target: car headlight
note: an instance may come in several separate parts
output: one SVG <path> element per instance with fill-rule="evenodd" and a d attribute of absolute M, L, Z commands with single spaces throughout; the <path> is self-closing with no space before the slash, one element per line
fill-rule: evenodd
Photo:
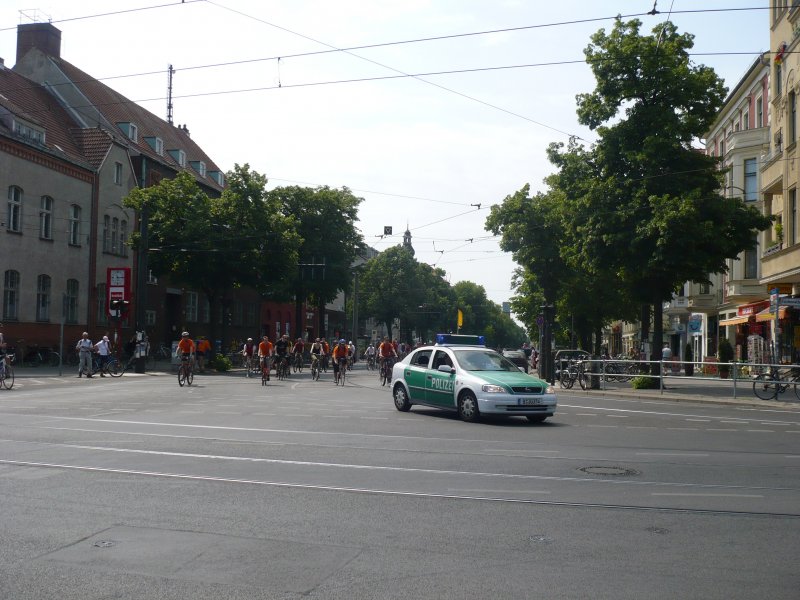
<path fill-rule="evenodd" d="M 555 394 L 555 387 L 552 385 L 548 385 L 545 391 L 545 394 Z"/>
<path fill-rule="evenodd" d="M 481 387 L 483 392 L 492 393 L 505 393 L 506 389 L 502 386 L 495 385 L 491 384 L 485 384 Z"/>

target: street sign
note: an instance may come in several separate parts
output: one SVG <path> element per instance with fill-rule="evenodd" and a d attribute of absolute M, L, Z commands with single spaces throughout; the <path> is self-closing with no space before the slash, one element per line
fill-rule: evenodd
<path fill-rule="evenodd" d="M 800 307 L 800 298 L 790 298 L 784 297 L 779 300 L 780 306 L 791 307 Z"/>
<path fill-rule="evenodd" d="M 119 311 L 111 308 L 112 306 L 111 302 L 116 300 L 121 301 L 130 300 L 131 292 L 131 271 L 130 267 L 109 267 L 107 270 L 107 298 L 106 298 L 108 314 L 113 317 L 120 317 Z"/>

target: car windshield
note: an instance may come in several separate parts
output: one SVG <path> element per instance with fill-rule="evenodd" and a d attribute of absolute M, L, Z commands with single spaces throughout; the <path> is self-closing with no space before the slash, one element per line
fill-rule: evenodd
<path fill-rule="evenodd" d="M 504 371 L 519 372 L 519 368 L 510 361 L 494 351 L 486 350 L 456 350 L 455 352 L 459 365 L 464 369 L 468 371 Z"/>

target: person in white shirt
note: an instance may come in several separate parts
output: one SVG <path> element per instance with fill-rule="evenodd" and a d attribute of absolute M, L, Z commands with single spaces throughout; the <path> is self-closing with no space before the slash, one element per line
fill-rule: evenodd
<path fill-rule="evenodd" d="M 82 337 L 76 344 L 76 349 L 79 353 L 79 368 L 78 377 L 80 378 L 85 371 L 87 378 L 92 378 L 92 366 L 91 355 L 94 348 L 91 340 L 89 339 L 88 332 L 83 332 Z"/>
<path fill-rule="evenodd" d="M 108 336 L 103 336 L 102 340 L 96 343 L 94 347 L 99 356 L 99 362 L 98 369 L 100 372 L 101 377 L 106 377 L 103 371 L 111 356 L 111 351 L 110 342 Z"/>

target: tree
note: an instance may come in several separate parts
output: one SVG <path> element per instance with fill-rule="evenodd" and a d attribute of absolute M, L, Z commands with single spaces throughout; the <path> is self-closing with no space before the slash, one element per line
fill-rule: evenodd
<path fill-rule="evenodd" d="M 358 206 L 364 199 L 355 196 L 346 187 L 339 190 L 326 187 L 314 188 L 291 186 L 276 188 L 269 192 L 270 199 L 278 203 L 283 213 L 293 218 L 301 241 L 298 251 L 299 261 L 296 268 L 290 270 L 285 291 L 294 298 L 296 326 L 297 333 L 303 332 L 302 303 L 309 299 L 315 301 L 322 315 L 326 304 L 335 299 L 339 292 L 350 288 L 352 277 L 352 267 L 356 259 L 365 249 L 362 235 L 355 226 L 358 216 Z"/>
<path fill-rule="evenodd" d="M 575 215 L 572 236 L 579 259 L 599 272 L 609 269 L 617 275 L 629 295 L 654 307 L 654 358 L 660 358 L 662 331 L 662 302 L 670 299 L 674 290 L 687 280 L 707 282 L 710 273 L 726 271 L 725 259 L 753 246 L 756 232 L 769 226 L 769 220 L 738 198 L 726 198 L 720 194 L 721 178 L 716 159 L 694 149 L 691 143 L 708 129 L 722 105 L 726 91 L 719 77 L 709 67 L 692 65 L 688 52 L 693 46 L 693 35 L 679 33 L 670 21 L 657 26 L 650 35 L 639 35 L 640 21 L 617 21 L 610 34 L 600 29 L 584 52 L 598 84 L 592 93 L 578 95 L 578 121 L 597 131 L 599 139 L 590 153 L 595 175 L 581 186 L 582 194 L 569 200 Z"/>
<path fill-rule="evenodd" d="M 361 283 L 360 305 L 363 311 L 376 317 L 377 322 L 385 324 L 387 330 L 391 332 L 395 318 L 402 319 L 423 303 L 425 298 L 424 289 L 420 282 L 418 263 L 409 250 L 401 246 L 395 246 L 389 248 L 365 263 Z"/>

